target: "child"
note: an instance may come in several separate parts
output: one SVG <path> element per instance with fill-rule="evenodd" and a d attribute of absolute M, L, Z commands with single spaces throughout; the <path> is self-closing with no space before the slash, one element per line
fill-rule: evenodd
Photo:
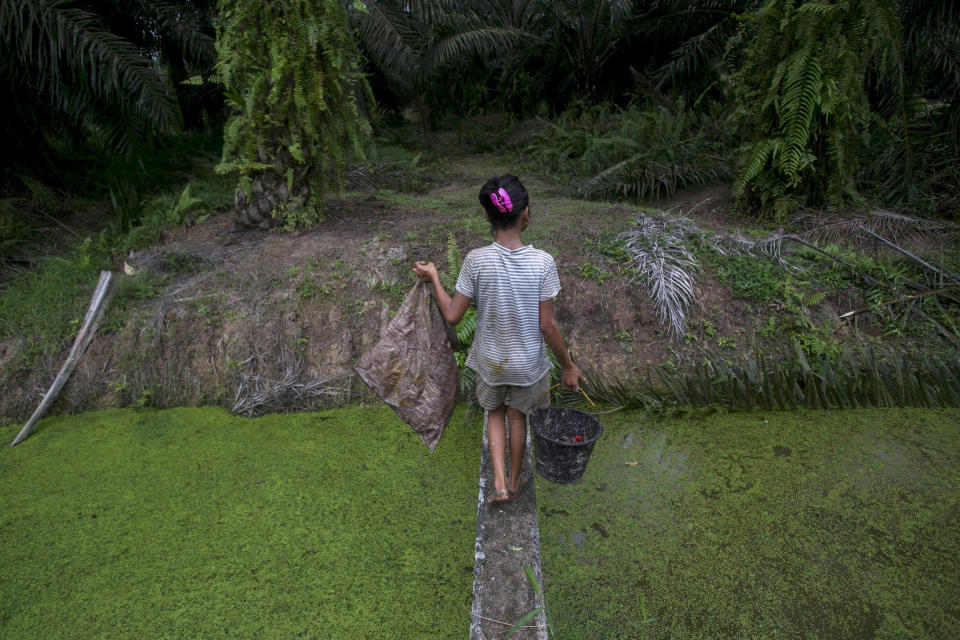
<path fill-rule="evenodd" d="M 414 272 L 421 280 L 431 282 L 437 303 L 445 319 L 453 325 L 461 320 L 471 300 L 476 300 L 478 321 L 473 343 L 466 364 L 477 373 L 477 401 L 488 413 L 488 439 L 494 470 L 495 491 L 486 498 L 487 503 L 507 501 L 519 495 L 530 478 L 522 470 L 526 440 L 526 416 L 536 409 L 549 404 L 549 374 L 552 367 L 544 346 L 549 345 L 561 366 L 561 381 L 564 386 L 576 392 L 585 379 L 570 357 L 554 315 L 553 300 L 561 290 L 557 271 L 552 255 L 522 243 L 521 233 L 529 224 L 528 194 L 517 177 L 505 175 L 492 178 L 480 190 L 479 199 L 494 234 L 494 243 L 469 252 L 464 261 L 452 299 L 444 290 L 434 263 L 415 262 Z M 506 432 L 505 417 L 510 423 L 510 470 L 509 481 L 505 471 Z"/>

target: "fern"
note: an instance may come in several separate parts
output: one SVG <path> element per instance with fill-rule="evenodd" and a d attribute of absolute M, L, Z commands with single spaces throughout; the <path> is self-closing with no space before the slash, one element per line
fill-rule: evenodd
<path fill-rule="evenodd" d="M 246 212 L 257 210 L 246 203 L 264 191 L 264 201 L 270 205 L 273 223 L 300 227 L 316 220 L 323 214 L 322 192 L 342 185 L 348 152 L 360 154 L 368 128 L 358 111 L 354 89 L 361 81 L 356 65 L 356 56 L 344 6 L 336 0 L 280 0 L 271 3 L 221 0 L 218 44 L 223 81 L 242 106 L 234 108 L 225 130 L 222 162 L 218 170 L 239 172 L 238 199 Z"/>
<path fill-rule="evenodd" d="M 892 0 L 851 0 L 839 3 L 820 0 L 770 0 L 741 28 L 750 34 L 743 64 L 732 81 L 741 106 L 740 121 L 754 133 L 745 150 L 733 191 L 743 206 L 755 205 L 782 220 L 800 203 L 812 206 L 842 202 L 848 197 L 851 179 L 857 171 L 858 142 L 871 117 L 864 84 L 867 74 L 876 66 L 883 68 L 895 67 L 899 49 L 899 25 Z"/>
<path fill-rule="evenodd" d="M 803 307 L 812 307 L 820 305 L 828 296 L 828 292 L 823 291 L 812 294 L 806 298 L 803 302 Z"/>
<path fill-rule="evenodd" d="M 190 190 L 192 184 L 188 183 L 176 200 L 171 206 L 166 213 L 166 222 L 169 224 L 178 224 L 183 221 L 187 213 L 197 206 L 205 202 L 203 198 L 192 196 Z"/>
<path fill-rule="evenodd" d="M 455 237 L 452 233 L 448 233 L 446 248 L 447 267 L 445 271 L 439 271 L 440 280 L 445 289 L 449 291 L 454 289 L 462 265 L 458 246 Z"/>
<path fill-rule="evenodd" d="M 456 327 L 456 333 L 459 345 L 454 353 L 461 371 L 465 368 L 465 362 L 476 330 L 478 318 L 475 306 L 469 306 L 463 317 Z M 450 232 L 447 239 L 447 270 L 439 272 L 441 283 L 446 290 L 454 290 L 462 265 L 459 249 L 454 235 Z"/>
<path fill-rule="evenodd" d="M 475 307 L 470 307 L 456 327 L 458 342 L 462 351 L 466 351 L 472 343 L 473 338 L 477 327 L 477 316 Z"/>
<path fill-rule="evenodd" d="M 822 72 L 818 61 L 809 49 L 802 49 L 794 54 L 787 64 L 790 69 L 781 99 L 780 112 L 783 139 L 780 147 L 779 168 L 787 179 L 788 186 L 793 187 L 800 183 L 802 170 L 814 162 L 812 154 L 807 151 L 812 128 L 812 123 L 817 107 L 821 102 Z"/>

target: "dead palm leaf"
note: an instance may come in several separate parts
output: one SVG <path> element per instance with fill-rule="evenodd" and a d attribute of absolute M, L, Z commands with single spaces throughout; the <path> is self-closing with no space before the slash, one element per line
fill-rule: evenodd
<path fill-rule="evenodd" d="M 627 266 L 635 271 L 634 279 L 642 282 L 647 288 L 661 323 L 676 337 L 682 337 L 685 332 L 685 311 L 695 298 L 693 273 L 700 268 L 696 258 L 684 243 L 684 226 L 666 218 L 640 215 L 635 226 L 621 234 L 620 238 L 630 257 Z"/>

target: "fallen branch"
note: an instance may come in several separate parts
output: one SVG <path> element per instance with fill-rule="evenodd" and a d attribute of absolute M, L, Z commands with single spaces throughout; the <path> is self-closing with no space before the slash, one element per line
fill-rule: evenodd
<path fill-rule="evenodd" d="M 910 258 L 919 264 L 929 269 L 940 276 L 943 281 L 947 276 L 955 282 L 960 282 L 960 278 L 945 270 L 941 270 L 923 260 L 865 227 L 861 224 L 857 224 L 860 229 L 884 244 Z"/>
<path fill-rule="evenodd" d="M 932 295 L 936 295 L 960 288 L 960 284 L 957 284 L 935 290 L 926 291 L 922 293 L 905 297 L 890 301 L 879 303 L 878 304 L 849 311 L 839 316 L 840 320 L 872 309 L 876 306 L 890 305 Z"/>
<path fill-rule="evenodd" d="M 112 280 L 112 272 L 102 271 L 82 326 L 76 338 L 66 361 L 51 386 L 30 418 L 10 445 L 11 448 L 25 439 L 38 421 L 56 398 L 72 373 L 83 354 L 95 336 L 97 328 L 104 312 Z"/>
<path fill-rule="evenodd" d="M 859 276 L 874 285 L 878 287 L 881 283 L 850 263 L 818 247 L 814 244 L 805 240 L 796 234 L 783 235 L 782 239 L 792 241 L 807 247 L 825 256 L 830 259 L 843 265 L 857 272 Z"/>

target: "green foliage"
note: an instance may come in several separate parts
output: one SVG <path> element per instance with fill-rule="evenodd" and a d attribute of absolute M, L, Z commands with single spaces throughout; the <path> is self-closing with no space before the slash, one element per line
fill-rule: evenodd
<path fill-rule="evenodd" d="M 570 189 L 577 197 L 594 199 L 617 198 L 644 200 L 665 197 L 684 187 L 712 182 L 732 176 L 722 135 L 710 115 L 700 114 L 681 108 L 677 112 L 661 107 L 643 109 L 634 105 L 624 109 L 603 105 L 595 108 L 571 109 L 545 132 L 534 137 L 528 148 L 529 157 L 539 169 L 552 175 L 560 182 L 571 185 Z"/>
<path fill-rule="evenodd" d="M 366 57 L 387 83 L 385 89 L 402 99 L 401 110 L 410 107 L 414 110 L 427 144 L 431 139 L 432 112 L 453 95 L 462 96 L 463 103 L 470 100 L 470 89 L 476 90 L 484 85 L 489 70 L 480 61 L 500 56 L 523 45 L 524 35 L 499 4 L 492 2 L 472 2 L 441 0 L 423 0 L 411 3 L 389 0 L 369 1 L 355 2 L 351 17 Z M 445 86 L 443 91 L 436 90 L 439 85 Z"/>
<path fill-rule="evenodd" d="M 658 62 L 651 79 L 661 88 L 668 85 L 690 97 L 693 89 L 698 94 L 716 88 L 722 72 L 721 62 L 728 42 L 738 28 L 737 16 L 756 9 L 762 2 L 758 0 L 656 0 L 647 4 L 645 20 L 641 23 L 644 37 L 660 45 L 661 49 L 650 56 Z"/>
<path fill-rule="evenodd" d="M 45 103 L 73 122 L 80 122 L 118 148 L 127 149 L 132 138 L 143 138 L 145 130 L 168 130 L 180 123 L 180 114 L 174 90 L 149 55 L 145 55 L 136 44 L 112 31 L 106 20 L 96 14 L 95 3 L 35 0 L 3 0 L 0 4 L 0 52 L 4 61 L 0 66 L 0 75 L 30 84 L 43 95 Z M 147 12 L 152 18 L 168 11 L 168 6 Z"/>
<path fill-rule="evenodd" d="M 792 355 L 784 353 L 746 355 L 733 361 L 710 356 L 691 369 L 682 371 L 668 363 L 651 368 L 645 378 L 626 383 L 609 379 L 599 372 L 587 372 L 590 381 L 589 394 L 595 401 L 615 404 L 623 407 L 661 410 L 672 407 L 784 410 L 801 408 L 824 409 L 867 407 L 960 407 L 960 356 L 911 356 L 885 349 L 867 349 L 857 352 L 823 349 L 816 359 L 807 357 L 811 350 L 798 342 Z"/>
<path fill-rule="evenodd" d="M 213 173 L 210 159 L 205 156 L 207 141 L 186 136 L 167 147 L 165 152 L 133 169 L 123 170 L 112 166 L 98 167 L 89 175 L 113 177 L 115 191 L 129 193 L 128 209 L 113 227 L 79 239 L 65 250 L 65 256 L 45 259 L 37 269 L 19 274 L 0 297 L 0 340 L 21 336 L 26 340 L 14 369 L 35 366 L 69 346 L 78 329 L 100 270 L 113 268 L 117 258 L 146 247 L 156 241 L 161 231 L 187 223 L 195 223 L 232 204 L 232 184 Z M 138 277 L 120 279 L 104 320 L 104 330 L 119 330 L 127 320 L 121 314 L 130 301 L 152 297 L 155 283 Z M 15 248 L 30 242 L 29 231 L 23 228 L 23 214 L 3 207 L 7 200 L 0 200 L 0 223 L 18 234 L 4 237 Z M 38 200 L 34 206 L 47 208 L 57 205 L 43 202 L 54 191 L 36 180 L 25 178 Z M 194 176 L 194 180 L 168 191 L 162 187 L 181 180 L 185 168 Z M 89 193 L 91 198 L 103 197 L 103 192 Z"/>
<path fill-rule="evenodd" d="M 144 248 L 156 240 L 161 230 L 182 224 L 188 215 L 196 215 L 195 221 L 201 221 L 210 215 L 213 209 L 205 199 L 191 195 L 191 185 L 189 182 L 178 195 L 174 192 L 160 193 L 141 204 L 137 203 L 129 205 L 137 207 L 136 215 L 139 220 L 124 237 L 122 242 L 125 248 L 132 250 Z"/>
<path fill-rule="evenodd" d="M 783 297 L 784 287 L 792 281 L 792 277 L 773 261 L 761 259 L 748 255 L 725 256 L 716 264 L 715 277 L 719 283 L 730 286 L 734 295 L 742 299 L 769 302 Z"/>
<path fill-rule="evenodd" d="M 465 365 L 476 329 L 478 320 L 476 306 L 470 305 L 461 320 L 456 326 L 458 345 L 454 353 L 460 372 L 460 390 L 462 394 L 468 395 L 474 387 L 475 379 L 472 370 L 468 369 Z M 460 254 L 454 235 L 450 232 L 447 239 L 447 270 L 439 272 L 442 284 L 446 290 L 454 290 L 462 265 Z"/>
<path fill-rule="evenodd" d="M 422 0 L 410 3 L 385 1 L 354 3 L 353 16 L 367 60 L 374 69 L 370 79 L 381 105 L 399 113 L 412 108 L 428 136 L 431 122 L 441 121 L 444 115 L 461 123 L 463 116 L 504 112 L 523 118 L 556 113 L 577 102 L 614 101 L 621 105 L 642 95 L 652 97 L 660 104 L 669 104 L 672 98 L 660 92 L 665 85 L 676 87 L 693 100 L 709 88 L 716 90 L 725 40 L 736 28 L 735 14 L 757 5 L 756 0 L 655 0 L 641 3 L 622 0 L 566 0 L 504 3 L 494 0 Z M 490 133 L 475 139 L 481 145 L 490 145 Z"/>
<path fill-rule="evenodd" d="M 619 0 L 554 1 L 542 17 L 544 32 L 549 35 L 539 43 L 544 50 L 540 54 L 556 67 L 557 81 L 566 86 L 575 100 L 583 100 L 589 103 L 597 102 L 610 87 L 612 77 L 622 80 L 627 66 L 622 63 L 632 43 L 631 37 L 642 28 L 644 16 L 634 2 Z"/>
<path fill-rule="evenodd" d="M 110 212 L 113 217 L 94 221 L 99 228 L 108 228 L 110 233 L 118 235 L 132 233 L 141 225 L 157 231 L 161 225 L 179 223 L 186 219 L 175 220 L 176 215 L 168 215 L 189 184 L 189 198 L 200 198 L 203 202 L 194 204 L 186 216 L 194 220 L 232 207 L 234 182 L 229 176 L 218 175 L 214 170 L 222 142 L 218 134 L 184 132 L 179 134 L 155 138 L 152 147 L 136 146 L 127 157 L 88 149 L 72 151 L 62 173 L 46 176 L 43 184 L 48 191 L 69 193 L 71 200 L 50 209 L 34 197 L 34 206 L 53 216 L 66 216 L 78 209 L 89 208 L 99 212 Z M 143 247 L 135 242 L 128 246 L 118 246 L 118 254 Z M 155 238 L 141 230 L 145 243 Z"/>
<path fill-rule="evenodd" d="M 68 257 L 52 257 L 47 259 L 39 270 L 24 273 L 12 282 L 0 298 L 0 340 L 22 337 L 24 341 L 19 356 L 19 361 L 8 369 L 11 373 L 41 365 L 44 358 L 50 358 L 68 346 L 79 329 L 98 278 L 99 270 L 111 268 L 111 243 L 106 235 L 88 237 L 74 248 Z"/>
<path fill-rule="evenodd" d="M 419 145 L 410 150 L 390 143 L 385 140 L 380 140 L 366 153 L 366 162 L 353 165 L 346 177 L 346 188 L 353 190 L 378 190 L 389 189 L 404 193 L 425 193 L 443 181 L 450 178 L 450 164 L 447 159 L 433 155 L 427 155 Z"/>
<path fill-rule="evenodd" d="M 20 202 L 12 198 L 0 198 L 0 256 L 10 256 L 32 243 L 35 237 L 34 230 L 19 210 Z"/>
<path fill-rule="evenodd" d="M 747 301 L 764 303 L 765 313 L 772 314 L 758 330 L 764 338 L 800 342 L 808 356 L 818 356 L 828 350 L 835 356 L 839 354 L 831 338 L 833 328 L 817 326 L 814 311 L 828 299 L 866 299 L 871 315 L 871 323 L 888 335 L 921 337 L 928 334 L 936 321 L 947 326 L 954 325 L 954 315 L 933 296 L 917 295 L 917 283 L 925 279 L 914 263 L 880 256 L 874 257 L 852 248 L 828 245 L 823 250 L 838 259 L 832 260 L 808 247 L 791 256 L 789 266 L 772 259 L 746 254 L 722 256 L 708 249 L 703 255 L 712 268 L 717 282 L 730 287 L 734 296 Z M 915 311 L 925 320 L 917 323 Z"/>
<path fill-rule="evenodd" d="M 864 160 L 857 176 L 858 187 L 887 207 L 957 218 L 960 207 L 960 196 L 955 187 L 960 181 L 960 136 L 949 128 L 950 105 L 916 96 L 905 103 L 905 112 L 886 116 L 876 113 L 865 141 Z"/>
<path fill-rule="evenodd" d="M 238 172 L 240 197 L 252 201 L 254 188 L 266 189 L 273 222 L 291 227 L 309 224 L 323 215 L 322 195 L 328 188 L 341 186 L 349 153 L 361 156 L 367 126 L 359 115 L 354 91 L 360 81 L 354 47 L 343 5 L 336 0 L 286 0 L 270 3 L 247 0 L 236 2 L 223 0 L 219 5 L 221 19 L 218 36 L 220 63 L 231 106 L 231 116 L 225 127 L 221 172 Z"/>
<path fill-rule="evenodd" d="M 769 0 L 760 11 L 745 18 L 742 37 L 748 38 L 743 63 L 733 79 L 734 92 L 740 108 L 739 119 L 748 130 L 748 140 L 733 191 L 743 206 L 756 206 L 782 220 L 799 204 L 815 206 L 827 203 L 839 203 L 853 194 L 849 183 L 856 174 L 862 144 L 860 136 L 870 120 L 870 108 L 864 86 L 865 75 L 872 64 L 886 68 L 897 64 L 901 29 L 892 0 L 847 0 L 840 2 L 809 0 L 797 4 L 794 0 Z"/>
<path fill-rule="evenodd" d="M 602 266 L 596 265 L 588 261 L 579 267 L 579 272 L 584 278 L 596 281 L 598 284 L 602 284 L 606 280 L 614 276 L 613 274 Z"/>
<path fill-rule="evenodd" d="M 6 142 L 0 150 L 0 166 L 16 163 L 17 170 L 44 178 L 60 170 L 72 150 L 92 147 L 107 155 L 131 153 L 138 145 L 152 143 L 156 134 L 181 128 L 201 129 L 216 116 L 220 96 L 178 84 L 185 76 L 205 73 L 214 63 L 213 27 L 209 9 L 213 2 L 128 0 L 116 0 L 106 3 L 94 0 L 3 0 L 0 4 L 0 73 L 7 98 L 0 109 L 0 133 Z"/>

